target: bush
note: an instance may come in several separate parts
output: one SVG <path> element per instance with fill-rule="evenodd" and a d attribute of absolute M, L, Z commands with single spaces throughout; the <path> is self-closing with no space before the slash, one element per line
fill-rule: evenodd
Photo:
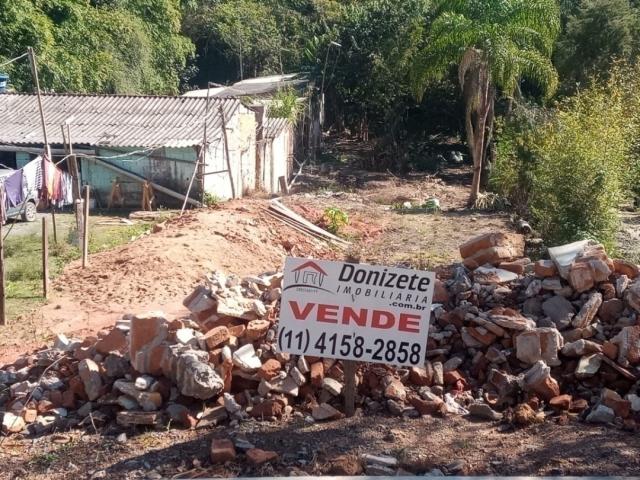
<path fill-rule="evenodd" d="M 606 82 L 593 82 L 592 86 L 574 96 L 563 100 L 548 114 L 532 115 L 528 124 L 518 115 L 504 129 L 505 134 L 498 146 L 498 155 L 491 182 L 495 189 L 509 197 L 513 203 L 528 211 L 535 225 L 549 244 L 559 244 L 586 238 L 595 239 L 612 248 L 619 223 L 618 208 L 628 194 L 633 181 L 632 166 L 636 161 L 634 154 L 634 139 L 640 138 L 637 131 L 638 119 L 638 69 L 619 64 Z"/>

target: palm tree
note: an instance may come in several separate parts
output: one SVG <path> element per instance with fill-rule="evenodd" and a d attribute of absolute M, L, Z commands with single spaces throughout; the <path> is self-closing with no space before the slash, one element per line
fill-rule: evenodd
<path fill-rule="evenodd" d="M 473 160 L 473 181 L 469 202 L 472 206 L 478 198 L 482 171 L 493 130 L 495 102 L 497 91 L 511 99 L 518 92 L 521 80 L 526 79 L 538 85 L 548 96 L 555 91 L 557 84 L 557 75 L 550 59 L 554 43 L 560 28 L 559 8 L 556 0 L 434 0 L 435 14 L 424 49 L 412 69 L 412 82 L 420 98 L 430 82 L 445 77 L 453 65 L 458 65 L 458 79 L 465 104 L 465 126 L 468 146 Z"/>

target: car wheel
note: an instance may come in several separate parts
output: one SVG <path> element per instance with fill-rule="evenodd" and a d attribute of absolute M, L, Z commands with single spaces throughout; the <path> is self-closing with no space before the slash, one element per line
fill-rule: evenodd
<path fill-rule="evenodd" d="M 37 210 L 36 205 L 32 202 L 28 202 L 26 203 L 24 212 L 22 214 L 22 220 L 28 222 L 32 222 L 36 220 L 37 218 Z"/>

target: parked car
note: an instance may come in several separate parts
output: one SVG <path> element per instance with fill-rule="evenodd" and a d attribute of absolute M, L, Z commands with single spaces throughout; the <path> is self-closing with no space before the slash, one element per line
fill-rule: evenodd
<path fill-rule="evenodd" d="M 23 221 L 32 222 L 37 219 L 37 206 L 39 201 L 37 191 L 35 190 L 29 194 L 22 204 L 7 210 L 7 218 L 21 218 Z M 3 179 L 13 174 L 16 171 L 12 169 L 0 169 L 0 179 Z"/>

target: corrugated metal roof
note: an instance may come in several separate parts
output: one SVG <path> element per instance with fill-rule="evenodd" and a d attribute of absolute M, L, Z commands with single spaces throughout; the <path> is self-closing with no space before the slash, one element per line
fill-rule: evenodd
<path fill-rule="evenodd" d="M 94 146 L 134 147 L 186 147 L 201 144 L 203 137 L 203 125 L 207 102 L 206 98 L 151 96 L 56 94 L 46 94 L 42 96 L 49 144 L 63 144 L 60 125 L 69 122 L 73 143 Z M 44 144 L 36 94 L 0 94 L 0 144 Z M 213 139 L 220 135 L 222 122 L 219 110 L 220 105 L 228 122 L 241 106 L 240 100 L 232 98 L 210 98 L 208 124 L 208 139 Z"/>
<path fill-rule="evenodd" d="M 264 96 L 268 97 L 285 88 L 294 88 L 302 97 L 310 81 L 297 73 L 292 74 L 276 75 L 254 78 L 241 81 L 227 87 L 220 87 L 208 89 L 193 90 L 184 94 L 184 96 L 199 96 L 206 97 L 208 92 L 210 96 L 218 98 L 247 97 L 246 96 Z"/>
<path fill-rule="evenodd" d="M 288 119 L 284 118 L 274 118 L 268 117 L 266 120 L 264 130 L 264 136 L 267 138 L 274 138 L 278 136 L 287 128 L 290 128 L 291 124 Z"/>

